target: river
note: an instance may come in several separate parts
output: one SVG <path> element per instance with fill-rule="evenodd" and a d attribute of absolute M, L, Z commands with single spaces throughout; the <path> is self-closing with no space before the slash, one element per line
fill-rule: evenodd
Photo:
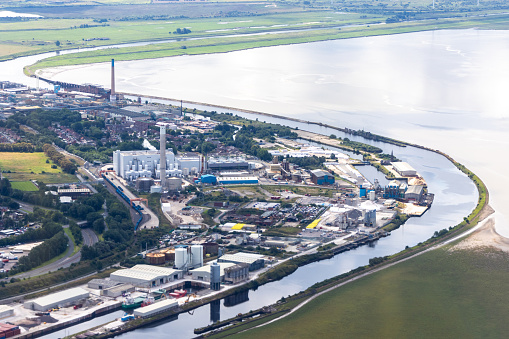
<path fill-rule="evenodd" d="M 505 235 L 509 232 L 507 211 L 502 208 L 509 202 L 505 192 L 509 187 L 505 171 L 507 167 L 507 141 L 503 138 L 508 126 L 509 104 L 503 95 L 509 91 L 509 66 L 509 31 L 448 30 L 264 48 L 221 54 L 116 63 L 117 91 L 160 96 L 253 110 L 326 123 L 337 126 L 361 129 L 443 150 L 473 170 L 487 183 L 495 209 L 497 230 Z M 193 328 L 274 302 L 284 296 L 303 290 L 314 283 L 368 263 L 369 258 L 391 254 L 429 238 L 436 231 L 456 224 L 471 211 L 478 199 L 474 185 L 448 161 L 439 155 L 420 149 L 373 143 L 386 151 L 411 164 L 426 178 L 430 192 L 435 193 L 435 201 L 431 209 L 421 218 L 412 218 L 402 227 L 370 247 L 366 246 L 302 268 L 280 281 L 268 284 L 239 298 L 201 307 L 192 314 L 180 314 L 177 321 L 169 321 L 122 335 L 123 339 L 143 335 L 158 338 L 171 334 L 177 337 L 191 337 Z M 52 79 L 77 83 L 97 83 L 109 87 L 109 65 L 104 64 L 58 68 L 46 73 Z M 19 76 L 21 67 L 37 57 L 27 57 L 0 64 L 0 74 L 14 75 L 7 80 L 28 83 Z M 272 121 L 326 134 L 343 135 L 336 130 L 259 115 L 260 120 Z M 119 315 L 110 315 L 73 328 L 77 330 Z M 74 331 L 66 330 L 46 337 L 55 338 Z M 249 300 L 232 306 L 244 298 Z"/>

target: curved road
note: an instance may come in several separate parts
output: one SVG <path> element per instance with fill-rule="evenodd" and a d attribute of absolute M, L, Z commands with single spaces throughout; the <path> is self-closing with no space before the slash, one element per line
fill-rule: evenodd
<path fill-rule="evenodd" d="M 82 231 L 83 239 L 83 244 L 86 245 L 91 246 L 99 241 L 97 234 L 91 229 L 89 228 L 85 228 L 80 231 Z"/>

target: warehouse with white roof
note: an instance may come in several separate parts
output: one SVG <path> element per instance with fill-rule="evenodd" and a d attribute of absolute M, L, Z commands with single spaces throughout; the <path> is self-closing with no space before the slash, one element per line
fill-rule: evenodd
<path fill-rule="evenodd" d="M 14 310 L 13 308 L 6 305 L 0 305 L 0 318 L 3 318 L 11 316 L 14 314 Z"/>
<path fill-rule="evenodd" d="M 24 308 L 37 311 L 46 311 L 53 308 L 58 307 L 65 307 L 70 306 L 74 304 L 83 299 L 89 298 L 89 292 L 82 288 L 79 287 L 66 290 L 35 299 L 24 303 Z"/>
<path fill-rule="evenodd" d="M 139 287 L 149 288 L 158 286 L 182 278 L 183 272 L 180 270 L 176 270 L 171 268 L 146 265 L 137 265 L 129 269 L 124 269 L 116 271 L 110 274 L 110 279 L 116 281 L 133 285 Z"/>
<path fill-rule="evenodd" d="M 140 317 L 144 318 L 152 316 L 178 306 L 178 302 L 174 299 L 167 299 L 152 304 L 144 307 L 138 308 L 134 310 L 134 316 L 136 317 Z"/>
<path fill-rule="evenodd" d="M 392 165 L 395 171 L 401 175 L 402 176 L 417 176 L 417 171 L 411 166 L 408 163 L 404 162 L 393 162 Z"/>
<path fill-rule="evenodd" d="M 256 254 L 250 253 L 239 252 L 234 254 L 226 254 L 222 256 L 218 259 L 218 263 L 229 262 L 237 264 L 244 263 L 249 265 L 249 271 L 257 270 L 263 268 L 265 263 L 263 255 Z"/>
<path fill-rule="evenodd" d="M 190 271 L 194 280 L 199 280 L 203 281 L 210 282 L 211 270 L 211 265 L 204 265 L 204 266 L 194 269 Z M 222 282 L 224 280 L 225 270 L 227 268 L 232 267 L 236 265 L 235 263 L 227 262 L 220 262 L 222 263 L 218 263 L 220 267 L 220 277 Z"/>

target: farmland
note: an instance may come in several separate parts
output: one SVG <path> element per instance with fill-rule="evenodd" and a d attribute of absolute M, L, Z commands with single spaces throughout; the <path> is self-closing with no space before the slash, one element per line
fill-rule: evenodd
<path fill-rule="evenodd" d="M 453 337 L 472 338 L 501 338 L 509 329 L 509 325 L 506 320 L 509 315 L 509 309 L 505 306 L 509 301 L 509 297 L 506 292 L 509 287 L 509 269 L 507 265 L 508 253 L 489 247 L 485 247 L 474 249 L 457 249 L 449 246 L 422 255 L 368 276 L 324 294 L 289 316 L 269 325 L 236 335 L 236 338 L 258 338 L 270 335 L 273 338 L 302 337 L 320 336 L 324 337 L 367 338 L 376 333 L 379 338 L 449 338 Z"/>
<path fill-rule="evenodd" d="M 4 152 L 0 152 L 0 167 L 3 173 L 3 176 L 12 181 L 17 181 L 21 182 L 33 179 L 42 181 L 46 183 L 58 183 L 73 182 L 77 181 L 75 176 L 63 173 L 60 168 L 52 168 L 52 163 L 42 152 L 30 153 Z"/>

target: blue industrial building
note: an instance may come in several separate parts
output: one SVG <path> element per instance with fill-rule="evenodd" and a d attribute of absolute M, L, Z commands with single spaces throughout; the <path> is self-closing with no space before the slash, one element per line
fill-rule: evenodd
<path fill-rule="evenodd" d="M 311 181 L 316 184 L 319 185 L 330 185 L 334 184 L 335 180 L 334 176 L 331 173 L 321 170 L 318 169 L 316 170 L 311 171 Z"/>
<path fill-rule="evenodd" d="M 200 177 L 200 182 L 203 184 L 215 184 L 217 183 L 217 179 L 216 176 L 209 174 L 205 174 Z"/>
<path fill-rule="evenodd" d="M 258 178 L 256 177 L 220 177 L 217 179 L 220 184 L 258 184 Z"/>

